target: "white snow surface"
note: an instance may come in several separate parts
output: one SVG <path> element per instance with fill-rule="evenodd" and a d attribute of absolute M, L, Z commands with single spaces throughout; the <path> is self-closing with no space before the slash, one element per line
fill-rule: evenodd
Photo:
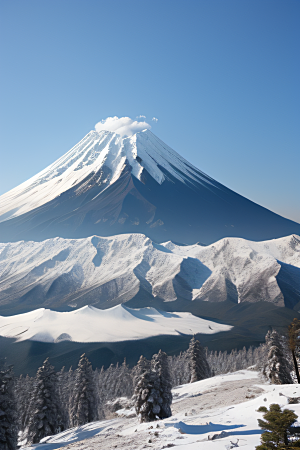
<path fill-rule="evenodd" d="M 187 246 L 179 246 L 169 242 L 158 245 L 142 234 L 124 234 L 119 236 L 103 237 L 96 236 L 80 239 L 53 238 L 41 242 L 23 241 L 12 243 L 0 243 L 0 301 L 2 305 L 22 297 L 35 287 L 39 287 L 40 305 L 51 308 L 51 302 L 81 307 L 87 304 L 98 305 L 103 301 L 107 307 L 122 303 L 134 297 L 142 286 L 152 296 L 161 298 L 165 301 L 176 300 L 178 293 L 187 300 L 222 301 L 227 299 L 227 285 L 229 281 L 236 288 L 237 302 L 269 301 L 279 306 L 284 306 L 284 298 L 276 279 L 282 263 L 300 269 L 300 237 L 294 235 L 268 241 L 254 242 L 238 238 L 225 238 L 208 246 L 193 245 Z M 50 291 L 57 280 L 59 289 Z"/>
<path fill-rule="evenodd" d="M 144 167 L 159 184 L 164 182 L 165 176 L 159 167 L 160 166 L 183 183 L 187 180 L 201 183 L 202 177 L 201 172 L 189 163 L 177 153 L 165 144 L 150 131 L 146 129 L 128 137 L 123 137 L 114 132 L 102 130 L 98 131 L 91 131 L 77 144 L 64 155 L 52 164 L 25 182 L 0 197 L 0 222 L 13 218 L 32 210 L 52 200 L 84 180 L 89 174 L 102 171 L 108 176 L 100 182 L 107 188 L 119 178 L 126 163 L 131 166 L 133 175 L 140 180 Z M 214 181 L 205 175 L 206 184 Z"/>
<path fill-rule="evenodd" d="M 43 342 L 60 342 L 66 340 L 85 343 L 98 342 L 116 342 L 141 339 L 161 335 L 175 335 L 184 334 L 191 335 L 199 333 L 206 334 L 212 334 L 230 330 L 232 326 L 217 323 L 196 317 L 190 313 L 181 312 L 172 313 L 160 311 L 149 307 L 137 309 L 131 309 L 121 304 L 109 309 L 101 310 L 90 306 L 86 306 L 77 310 L 69 312 L 57 312 L 42 308 L 26 313 L 13 316 L 0 316 L 0 336 L 14 338 L 19 341 L 28 340 Z"/>
<path fill-rule="evenodd" d="M 172 408 L 175 412 L 172 417 L 155 422 L 140 424 L 137 418 L 119 418 L 91 423 L 80 427 L 71 429 L 54 436 L 45 438 L 42 443 L 26 449 L 47 450 L 53 450 L 64 447 L 71 450 L 95 450 L 100 448 L 106 450 L 111 448 L 137 450 L 149 448 L 157 450 L 173 446 L 176 450 L 222 450 L 234 448 L 231 443 L 238 443 L 238 447 L 247 450 L 253 450 L 260 442 L 260 436 L 262 432 L 258 425 L 257 419 L 262 418 L 262 414 L 257 412 L 260 406 L 268 407 L 273 403 L 278 403 L 281 407 L 291 409 L 300 417 L 300 404 L 288 404 L 288 398 L 293 397 L 300 397 L 300 385 L 268 385 L 257 372 L 250 370 L 243 370 L 231 374 L 221 375 L 202 381 L 177 387 L 173 391 L 174 402 Z M 197 408 L 197 402 L 204 402 L 206 397 L 210 400 L 207 408 Z M 223 432 L 227 433 L 213 440 L 208 439 Z M 240 402 L 238 396 L 233 399 L 237 389 L 240 393 Z"/>

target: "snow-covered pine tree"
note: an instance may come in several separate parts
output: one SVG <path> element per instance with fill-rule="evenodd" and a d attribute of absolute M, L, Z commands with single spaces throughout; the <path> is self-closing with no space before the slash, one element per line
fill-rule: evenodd
<path fill-rule="evenodd" d="M 70 412 L 70 418 L 71 426 L 80 426 L 98 419 L 97 418 L 97 407 L 95 399 L 94 378 L 91 364 L 84 353 L 79 360 L 78 367 L 75 372 L 75 377 L 73 391 L 73 395 Z"/>
<path fill-rule="evenodd" d="M 37 374 L 33 383 L 33 389 L 31 393 L 25 422 L 25 429 L 23 433 L 22 440 L 23 443 L 30 444 L 38 443 L 44 437 L 55 434 L 59 431 L 59 426 L 60 418 L 56 388 L 56 374 L 53 367 L 49 362 L 48 357 L 44 362 L 42 366 L 38 369 Z"/>
<path fill-rule="evenodd" d="M 246 363 L 248 367 L 249 367 L 253 366 L 254 362 L 253 353 L 253 348 L 251 347 L 250 346 L 246 353 Z"/>
<path fill-rule="evenodd" d="M 156 415 L 153 411 L 153 404 L 156 396 L 153 396 L 155 381 L 157 385 L 157 378 L 150 368 L 147 370 L 142 372 L 135 377 L 135 389 L 133 398 L 135 406 L 136 414 L 139 416 L 140 422 L 148 422 L 156 420 Z"/>
<path fill-rule="evenodd" d="M 109 370 L 110 372 L 108 380 L 108 385 L 107 394 L 109 398 L 109 401 L 117 397 L 116 393 L 119 375 L 120 371 L 120 367 L 118 361 L 115 367 L 113 364 Z"/>
<path fill-rule="evenodd" d="M 189 359 L 188 350 L 183 353 L 183 357 L 181 362 L 182 374 L 182 379 L 180 384 L 186 384 L 190 382 L 190 372 Z"/>
<path fill-rule="evenodd" d="M 291 377 L 289 368 L 289 364 L 284 354 L 282 345 L 280 341 L 280 337 L 277 331 L 273 330 L 268 332 L 266 336 L 266 343 L 268 347 L 268 351 L 267 362 L 265 365 L 263 372 L 267 378 L 271 381 L 272 384 L 292 384 L 293 382 Z"/>
<path fill-rule="evenodd" d="M 99 385 L 99 381 L 100 377 L 99 376 L 99 371 L 97 367 L 92 373 L 93 377 L 93 389 L 95 402 L 94 405 L 94 414 L 96 418 L 97 416 L 97 420 L 100 420 L 105 418 L 105 414 L 103 406 L 101 387 L 101 385 Z"/>
<path fill-rule="evenodd" d="M 151 362 L 148 360 L 142 355 L 141 355 L 139 360 L 136 366 L 133 367 L 132 371 L 133 381 L 134 385 L 136 385 L 144 372 L 149 372 L 151 367 Z"/>
<path fill-rule="evenodd" d="M 159 388 L 160 398 L 158 403 L 160 407 L 160 410 L 157 415 L 160 419 L 169 418 L 172 414 L 171 410 L 172 398 L 172 386 L 171 379 L 169 371 L 168 358 L 166 353 L 160 350 L 157 354 L 153 355 L 151 363 L 152 369 L 158 377 L 159 383 Z"/>
<path fill-rule="evenodd" d="M 59 398 L 60 404 L 60 413 L 61 419 L 60 428 L 61 430 L 66 429 L 70 427 L 70 401 L 72 396 L 73 390 L 74 378 L 74 374 L 71 366 L 68 372 L 65 371 L 65 366 L 57 374 L 57 390 Z"/>
<path fill-rule="evenodd" d="M 115 367 L 112 363 L 105 371 L 103 365 L 100 371 L 96 369 L 94 373 L 94 386 L 95 396 L 97 401 L 96 404 L 97 414 L 99 419 L 104 418 L 106 413 L 111 413 L 110 407 L 107 406 L 109 401 L 110 404 L 116 396 L 116 390 L 118 390 L 118 376 L 120 372 L 121 368 L 117 365 Z"/>
<path fill-rule="evenodd" d="M 24 378 L 22 375 L 18 378 L 15 378 L 14 387 L 14 392 L 15 396 L 18 400 L 16 403 L 17 424 L 18 430 L 24 430 L 27 416 L 29 402 L 33 389 L 33 381 L 35 380 L 28 375 Z"/>
<path fill-rule="evenodd" d="M 104 390 L 104 385 L 105 371 L 103 365 L 99 372 L 97 368 L 94 373 L 94 387 L 97 400 L 97 415 L 99 419 L 101 419 L 105 417 L 105 413 L 104 409 L 105 401 L 106 396 Z"/>
<path fill-rule="evenodd" d="M 207 361 L 205 352 L 203 348 L 200 344 L 198 340 L 193 337 L 190 342 L 188 352 L 189 357 L 190 375 L 190 382 L 192 383 L 207 378 L 211 376 L 211 371 L 209 365 Z"/>
<path fill-rule="evenodd" d="M 135 380 L 135 386 L 134 399 L 136 412 L 139 417 L 141 422 L 148 422 L 169 417 L 172 415 L 170 406 L 172 402 L 171 381 L 168 366 L 168 358 L 166 354 L 160 350 L 158 354 L 154 355 L 151 362 L 151 367 L 144 357 L 141 357 L 138 363 Z"/>
<path fill-rule="evenodd" d="M 118 368 L 111 364 L 108 368 L 108 369 L 104 371 L 102 378 L 102 384 L 101 388 L 102 392 L 102 399 L 104 405 L 107 401 L 113 400 L 111 399 L 114 398 L 114 389 L 116 377 L 116 373 Z"/>
<path fill-rule="evenodd" d="M 228 361 L 228 365 L 231 367 L 231 371 L 233 371 L 234 372 L 238 370 L 237 367 L 237 356 L 239 352 L 238 353 L 237 349 L 232 349 L 232 350 L 229 355 Z"/>
<path fill-rule="evenodd" d="M 127 364 L 126 363 L 126 358 L 125 358 L 123 363 L 120 368 L 119 371 L 115 387 L 115 397 L 125 397 L 129 398 L 132 397 L 133 393 L 133 384 L 132 379 L 131 372 Z"/>
<path fill-rule="evenodd" d="M 236 357 L 236 370 L 241 370 L 247 363 L 247 352 L 246 347 L 243 347 L 243 348 L 241 351 L 237 352 Z"/>
<path fill-rule="evenodd" d="M 0 371 L 0 446 L 1 450 L 15 450 L 17 442 L 16 415 L 15 411 L 14 384 L 14 380 L 13 371 L 12 367 L 2 367 Z"/>
<path fill-rule="evenodd" d="M 259 370 L 262 370 L 264 366 L 266 358 L 267 358 L 268 351 L 268 347 L 266 343 L 262 344 L 260 344 L 260 346 L 255 348 L 253 351 L 253 359 L 256 366 Z"/>

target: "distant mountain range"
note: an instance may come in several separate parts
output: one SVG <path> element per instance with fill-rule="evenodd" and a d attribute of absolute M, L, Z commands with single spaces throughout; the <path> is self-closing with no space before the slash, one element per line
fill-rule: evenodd
<path fill-rule="evenodd" d="M 282 217 L 250 201 L 220 184 L 193 166 L 148 130 L 144 130 L 129 137 L 122 137 L 113 132 L 103 131 L 91 131 L 67 153 L 47 168 L 24 183 L 0 197 L 0 242 L 27 240 L 41 241 L 52 237 L 81 238 L 94 235 L 109 236 L 126 233 L 142 233 L 157 242 L 171 241 L 188 244 L 202 243 L 209 244 L 225 237 L 239 237 L 251 240 L 266 240 L 294 234 L 300 235 L 300 225 Z"/>
<path fill-rule="evenodd" d="M 126 234 L 112 237 L 100 237 L 96 236 L 80 239 L 70 239 L 56 238 L 38 242 L 31 241 L 0 244 L 0 310 L 6 314 L 29 311 L 42 307 L 65 311 L 89 305 L 104 309 L 129 301 L 133 304 L 138 301 L 139 306 L 148 306 L 154 302 L 166 304 L 182 300 L 189 312 L 191 302 L 201 301 L 210 302 L 223 302 L 228 300 L 236 304 L 246 303 L 269 302 L 277 306 L 300 310 L 300 237 L 295 235 L 274 240 L 259 242 L 254 242 L 238 238 L 226 238 L 208 246 L 199 245 L 181 246 L 170 242 L 156 244 L 143 234 Z"/>

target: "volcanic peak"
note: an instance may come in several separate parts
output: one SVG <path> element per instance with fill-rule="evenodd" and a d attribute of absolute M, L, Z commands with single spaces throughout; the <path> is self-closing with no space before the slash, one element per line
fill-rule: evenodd
<path fill-rule="evenodd" d="M 0 222 L 18 216 L 34 209 L 52 200 L 74 186 L 82 183 L 92 173 L 98 174 L 97 183 L 106 188 L 119 179 L 128 165 L 132 175 L 142 182 L 142 174 L 145 169 L 158 184 L 162 184 L 166 178 L 166 172 L 185 184 L 187 180 L 197 183 L 201 183 L 201 179 L 206 182 L 214 184 L 214 181 L 199 171 L 173 150 L 165 144 L 150 131 L 146 129 L 129 137 L 122 137 L 114 132 L 92 130 L 77 144 L 64 155 L 52 164 L 39 173 L 2 196 L 0 200 L 0 207 L 1 213 Z M 14 208 L 11 210 L 12 201 Z"/>

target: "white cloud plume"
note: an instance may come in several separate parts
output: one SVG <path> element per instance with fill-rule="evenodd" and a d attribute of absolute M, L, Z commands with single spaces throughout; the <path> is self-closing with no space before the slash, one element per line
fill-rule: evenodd
<path fill-rule="evenodd" d="M 116 116 L 114 117 L 109 117 L 98 122 L 95 126 L 95 130 L 99 132 L 103 130 L 108 131 L 114 132 L 122 136 L 130 136 L 134 134 L 139 131 L 146 129 L 151 129 L 151 125 L 144 121 L 135 121 L 128 117 L 123 117 L 119 118 Z"/>
<path fill-rule="evenodd" d="M 142 118 L 146 119 L 146 116 L 142 115 L 140 115 L 136 117 L 137 119 Z"/>
<path fill-rule="evenodd" d="M 152 121 L 157 122 L 158 122 L 158 120 L 155 116 L 154 118 L 153 116 Z"/>

